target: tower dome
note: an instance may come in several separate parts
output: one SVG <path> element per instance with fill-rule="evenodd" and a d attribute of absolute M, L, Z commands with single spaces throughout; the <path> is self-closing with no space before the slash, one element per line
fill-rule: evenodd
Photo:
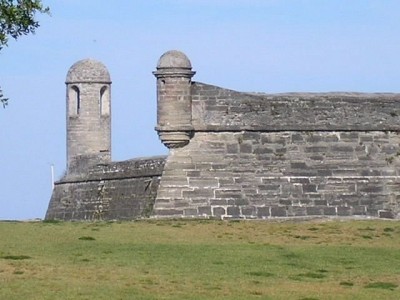
<path fill-rule="evenodd" d="M 187 56 L 183 53 L 179 51 L 175 50 L 170 50 L 162 55 L 159 60 L 157 65 L 157 69 L 169 69 L 173 68 L 184 69 L 191 69 L 192 67 L 191 63 Z"/>
<path fill-rule="evenodd" d="M 98 61 L 91 59 L 85 59 L 77 62 L 71 66 L 67 74 L 66 81 L 67 84 L 72 83 L 84 82 L 103 83 L 111 83 L 110 75 L 105 65 Z"/>

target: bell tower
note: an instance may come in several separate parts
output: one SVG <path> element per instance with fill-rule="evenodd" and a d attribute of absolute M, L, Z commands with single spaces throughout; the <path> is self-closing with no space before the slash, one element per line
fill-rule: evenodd
<path fill-rule="evenodd" d="M 100 62 L 90 59 L 85 59 L 79 61 L 72 65 L 68 72 L 66 80 L 67 134 L 67 174 L 78 172 L 96 163 L 106 163 L 111 161 L 111 81 L 109 73 L 106 67 Z"/>

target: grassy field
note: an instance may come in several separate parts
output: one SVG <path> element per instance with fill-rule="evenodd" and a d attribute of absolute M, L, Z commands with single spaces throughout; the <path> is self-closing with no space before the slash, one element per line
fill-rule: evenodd
<path fill-rule="evenodd" d="M 400 222 L 375 220 L 362 221 L 318 220 L 302 222 L 228 221 L 187 220 L 150 220 L 133 222 L 57 223 L 35 222 L 0 222 L 0 299 L 304 299 L 400 299 Z"/>

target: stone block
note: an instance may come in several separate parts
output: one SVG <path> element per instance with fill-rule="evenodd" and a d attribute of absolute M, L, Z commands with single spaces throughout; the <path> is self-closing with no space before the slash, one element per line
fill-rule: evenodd
<path fill-rule="evenodd" d="M 305 149 L 305 153 L 326 153 L 328 151 L 328 147 L 326 146 L 309 146 L 311 147 L 306 147 Z"/>
<path fill-rule="evenodd" d="M 226 215 L 226 211 L 225 208 L 221 207 L 214 207 L 213 210 L 213 216 L 219 217 L 224 216 Z"/>
<path fill-rule="evenodd" d="M 328 143 L 334 142 L 338 142 L 339 140 L 338 135 L 334 133 L 330 134 L 331 133 L 327 133 L 327 134 L 324 138 L 325 142 L 330 142 Z"/>
<path fill-rule="evenodd" d="M 309 156 L 309 159 L 316 161 L 322 161 L 324 160 L 324 156 L 322 155 L 313 155 Z"/>
<path fill-rule="evenodd" d="M 211 199 L 210 202 L 211 205 L 214 206 L 223 206 L 228 205 L 233 203 L 226 199 Z"/>
<path fill-rule="evenodd" d="M 275 134 L 271 133 L 272 134 L 262 135 L 261 136 L 261 143 L 264 144 L 273 144 L 286 145 L 287 141 L 288 140 L 284 137 L 279 136 Z"/>
<path fill-rule="evenodd" d="M 288 209 L 288 215 L 289 217 L 293 217 L 306 216 L 307 214 L 306 207 L 296 206 L 289 206 Z"/>
<path fill-rule="evenodd" d="M 286 184 L 282 184 L 282 196 L 289 196 L 289 195 L 295 198 L 301 197 L 301 196 L 303 193 L 302 185 L 300 184 L 294 184 L 288 183 Z"/>
<path fill-rule="evenodd" d="M 199 170 L 189 170 L 191 171 L 186 171 L 186 176 L 189 177 L 200 177 L 201 175 L 201 171 Z"/>
<path fill-rule="evenodd" d="M 315 199 L 314 201 L 314 205 L 319 206 L 326 206 L 327 204 L 327 200 L 321 199 Z"/>
<path fill-rule="evenodd" d="M 295 177 L 312 177 L 317 176 L 317 170 L 313 169 L 302 169 L 304 170 L 298 169 L 293 169 L 295 170 L 285 171 L 282 173 L 286 176 Z"/>
<path fill-rule="evenodd" d="M 352 207 L 357 206 L 360 204 L 360 197 L 356 195 L 341 195 L 340 198 L 343 204 L 345 204 Z"/>
<path fill-rule="evenodd" d="M 260 218 L 265 218 L 270 217 L 270 207 L 257 207 L 257 216 Z"/>
<path fill-rule="evenodd" d="M 291 168 L 294 169 L 307 169 L 307 166 L 305 162 L 291 162 L 290 165 Z"/>
<path fill-rule="evenodd" d="M 262 185 L 258 185 L 257 187 L 259 191 L 271 191 L 280 192 L 281 188 L 281 185 L 279 184 L 264 184 Z"/>
<path fill-rule="evenodd" d="M 196 189 L 195 189 L 187 191 L 182 191 L 182 197 L 185 199 L 202 199 L 213 198 L 214 196 L 214 190 L 209 188 L 198 188 Z"/>
<path fill-rule="evenodd" d="M 254 154 L 270 154 L 274 153 L 274 149 L 269 148 L 265 147 L 258 147 L 254 149 Z"/>
<path fill-rule="evenodd" d="M 357 132 L 343 132 L 341 133 L 340 134 L 340 139 L 341 141 L 350 142 L 358 142 L 359 137 L 359 133 Z"/>
<path fill-rule="evenodd" d="M 317 186 L 314 184 L 303 184 L 303 191 L 305 194 L 310 193 L 316 193 L 317 191 Z"/>
<path fill-rule="evenodd" d="M 229 168 L 228 164 L 218 163 L 218 162 L 216 163 L 212 163 L 211 166 L 211 170 L 209 171 L 222 170 L 228 169 L 228 166 Z"/>
<path fill-rule="evenodd" d="M 317 176 L 321 176 L 325 177 L 328 176 L 332 176 L 332 170 L 330 169 L 317 169 Z"/>
<path fill-rule="evenodd" d="M 361 133 L 360 132 L 359 137 L 360 142 L 373 142 L 373 136 L 369 133 Z"/>
<path fill-rule="evenodd" d="M 329 216 L 333 216 L 337 214 L 336 209 L 336 207 L 326 206 L 321 208 L 323 209 L 323 214 Z"/>
<path fill-rule="evenodd" d="M 309 206 L 311 207 L 306 207 L 306 209 L 307 215 L 311 216 L 316 215 L 323 215 L 324 212 L 323 207 L 319 207 Z"/>
<path fill-rule="evenodd" d="M 179 177 L 169 177 L 167 173 L 166 173 L 164 177 L 162 177 L 162 186 L 167 187 L 188 187 L 188 182 L 187 178 Z"/>
<path fill-rule="evenodd" d="M 242 136 L 243 141 L 249 140 L 253 142 L 256 142 L 260 140 L 260 133 L 256 132 L 244 132 Z"/>
<path fill-rule="evenodd" d="M 360 196 L 361 199 L 360 202 L 361 205 L 368 206 L 373 205 L 374 201 L 373 198 L 365 196 Z"/>
<path fill-rule="evenodd" d="M 310 183 L 310 179 L 306 177 L 300 178 L 302 177 L 298 178 L 294 177 L 292 178 L 290 178 L 290 183 L 296 184 L 297 183 L 302 184 L 306 184 Z"/>
<path fill-rule="evenodd" d="M 395 215 L 392 211 L 388 210 L 382 210 L 378 211 L 379 214 L 379 218 L 395 219 Z"/>
<path fill-rule="evenodd" d="M 242 199 L 243 196 L 241 191 L 239 190 L 233 190 L 229 189 L 225 190 L 221 189 L 222 190 L 219 189 L 215 190 L 215 198 L 228 199 Z"/>
<path fill-rule="evenodd" d="M 292 200 L 290 199 L 280 199 L 279 202 L 280 206 L 281 205 L 289 206 L 292 205 Z"/>
<path fill-rule="evenodd" d="M 287 152 L 287 148 L 283 147 L 278 147 L 280 148 L 276 148 L 275 152 L 277 157 L 279 157 L 281 160 Z"/>
<path fill-rule="evenodd" d="M 239 217 L 240 215 L 240 208 L 237 206 L 231 206 L 227 207 L 227 215 L 234 217 Z"/>
<path fill-rule="evenodd" d="M 218 179 L 216 178 L 198 177 L 200 178 L 189 178 L 189 186 L 193 188 L 198 188 L 202 189 L 207 188 L 216 188 L 219 186 Z"/>
<path fill-rule="evenodd" d="M 315 143 L 319 142 L 324 141 L 324 137 L 318 134 L 307 134 L 305 137 L 306 141 L 309 143 Z"/>
<path fill-rule="evenodd" d="M 367 211 L 366 206 L 359 205 L 357 206 L 353 206 L 353 215 L 366 215 Z"/>
<path fill-rule="evenodd" d="M 304 135 L 300 133 L 295 133 L 291 135 L 292 143 L 296 143 L 303 142 L 304 140 Z"/>
<path fill-rule="evenodd" d="M 200 215 L 204 215 L 211 216 L 212 214 L 211 206 L 202 206 L 198 207 L 198 214 Z"/>
<path fill-rule="evenodd" d="M 303 205 L 310 205 L 312 201 L 310 198 L 300 198 L 299 201 L 300 204 Z"/>
<path fill-rule="evenodd" d="M 241 143 L 239 147 L 240 149 L 240 153 L 252 153 L 253 151 L 253 149 L 252 144 L 246 143 L 242 143 L 242 145 Z"/>
<path fill-rule="evenodd" d="M 351 207 L 339 206 L 337 208 L 337 215 L 340 216 L 349 216 L 353 214 L 352 212 L 352 208 Z"/>
<path fill-rule="evenodd" d="M 187 199 L 174 199 L 174 201 L 172 201 L 173 207 L 174 208 L 181 208 L 186 207 L 190 204 L 189 203 Z"/>
<path fill-rule="evenodd" d="M 164 216 L 176 216 L 183 215 L 183 209 L 155 209 L 154 212 L 155 215 Z"/>
<path fill-rule="evenodd" d="M 384 186 L 383 188 L 382 183 L 372 183 L 364 184 L 361 183 L 357 184 L 357 188 L 358 192 L 365 193 L 382 193 L 384 190 Z"/>
<path fill-rule="evenodd" d="M 234 199 L 234 204 L 240 206 L 244 205 L 248 205 L 249 204 L 249 200 L 245 198 L 241 198 L 239 199 Z"/>
<path fill-rule="evenodd" d="M 247 217 L 251 216 L 255 217 L 256 215 L 256 207 L 252 206 L 242 206 L 240 207 L 241 211 L 241 215 L 243 215 Z"/>
<path fill-rule="evenodd" d="M 287 215 L 287 211 L 286 207 L 280 206 L 272 206 L 271 209 L 271 216 L 274 217 L 286 217 Z"/>
<path fill-rule="evenodd" d="M 355 149 L 354 148 L 353 146 L 344 144 L 336 145 L 336 144 L 331 146 L 331 151 L 334 152 L 338 152 L 353 153 Z"/>
<path fill-rule="evenodd" d="M 199 215 L 198 210 L 194 208 L 185 208 L 184 211 L 184 216 L 190 216 L 194 217 Z"/>

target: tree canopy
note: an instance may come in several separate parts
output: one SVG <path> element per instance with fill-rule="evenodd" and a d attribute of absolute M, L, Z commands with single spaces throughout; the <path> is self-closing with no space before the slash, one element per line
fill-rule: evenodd
<path fill-rule="evenodd" d="M 22 35 L 26 35 L 31 33 L 34 34 L 37 27 L 39 27 L 39 23 L 36 19 L 36 13 L 49 13 L 49 8 L 43 5 L 41 0 L 0 0 L 0 50 L 7 46 L 10 38 L 17 39 Z M 8 103 L 8 99 L 3 94 L 3 93 L 0 87 L 0 101 L 4 108 Z"/>

